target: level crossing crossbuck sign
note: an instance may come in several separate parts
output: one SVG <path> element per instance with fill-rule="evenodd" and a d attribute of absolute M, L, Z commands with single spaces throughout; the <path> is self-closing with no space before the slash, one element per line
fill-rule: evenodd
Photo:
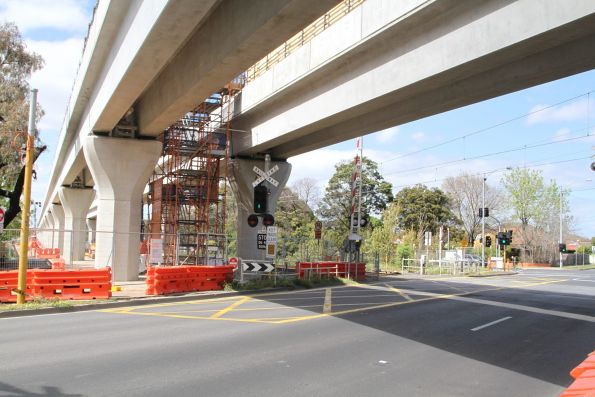
<path fill-rule="evenodd" d="M 269 170 L 267 172 L 263 171 L 256 166 L 253 167 L 253 171 L 259 176 L 252 184 L 253 188 L 257 186 L 265 180 L 272 184 L 274 187 L 278 187 L 279 184 L 278 181 L 273 178 L 272 179 L 272 175 L 278 171 L 279 169 L 278 165 L 276 165 Z"/>

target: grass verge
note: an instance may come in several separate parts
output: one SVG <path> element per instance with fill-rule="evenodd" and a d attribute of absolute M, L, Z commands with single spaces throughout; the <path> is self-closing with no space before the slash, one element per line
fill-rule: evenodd
<path fill-rule="evenodd" d="M 67 311 L 78 305 L 82 305 L 97 302 L 96 300 L 90 301 L 83 301 L 61 300 L 57 298 L 50 299 L 44 298 L 35 297 L 32 301 L 27 302 L 21 305 L 13 304 L 12 303 L 0 304 L 0 313 L 5 312 L 25 310 L 35 310 L 47 308 L 58 308 L 62 310 Z"/>

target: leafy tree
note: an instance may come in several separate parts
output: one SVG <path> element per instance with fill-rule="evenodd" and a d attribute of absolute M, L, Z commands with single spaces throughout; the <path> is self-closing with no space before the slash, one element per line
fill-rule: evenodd
<path fill-rule="evenodd" d="M 557 243 L 559 232 L 559 220 L 562 213 L 563 227 L 567 228 L 572 219 L 569 213 L 569 190 L 563 189 L 553 180 L 546 186 L 540 171 L 523 168 L 518 168 L 510 171 L 503 176 L 503 184 L 508 194 L 510 204 L 513 214 L 513 218 L 519 221 L 520 225 L 518 238 L 513 237 L 513 243 L 522 244 L 526 255 L 532 261 L 553 261 L 557 254 Z"/>
<path fill-rule="evenodd" d="M 454 217 L 449 207 L 450 203 L 448 196 L 438 188 L 434 188 L 430 189 L 424 185 L 418 184 L 413 187 L 405 188 L 398 192 L 395 198 L 395 202 L 401 209 L 398 216 L 398 225 L 403 229 L 411 230 L 416 233 L 418 245 L 420 246 L 425 232 L 430 230 L 435 234 L 441 224 L 451 224 L 455 222 Z"/>
<path fill-rule="evenodd" d="M 318 242 L 314 240 L 314 228 L 315 218 L 313 212 L 306 202 L 300 198 L 296 192 L 286 186 L 283 190 L 278 201 L 275 217 L 275 223 L 279 227 L 278 236 L 279 246 L 280 252 L 290 257 L 299 256 L 299 249 L 307 246 L 309 253 L 316 253 L 315 248 Z"/>
<path fill-rule="evenodd" d="M 443 184 L 442 188 L 449 198 L 451 210 L 459 220 L 468 237 L 468 242 L 471 246 L 480 232 L 482 219 L 479 215 L 479 209 L 482 208 L 483 196 L 483 177 L 475 176 L 464 173 L 458 176 L 447 178 Z M 499 190 L 492 188 L 486 184 L 485 187 L 485 207 L 489 208 L 492 215 L 502 201 L 502 196 Z"/>
<path fill-rule="evenodd" d="M 19 150 L 26 142 L 29 106 L 29 94 L 30 88 L 28 81 L 32 73 L 40 69 L 43 65 L 43 61 L 40 55 L 27 51 L 26 47 L 16 25 L 12 23 L 0 24 L 0 115 L 4 121 L 0 121 L 0 173 L 3 184 L 12 184 L 21 167 L 20 159 L 21 155 Z M 36 118 L 41 117 L 43 111 L 39 110 Z"/>
<path fill-rule="evenodd" d="M 317 213 L 324 222 L 326 227 L 333 227 L 335 234 L 335 238 L 339 243 L 346 237 L 350 229 L 349 225 L 351 212 L 352 198 L 352 182 L 355 165 L 350 161 L 343 161 L 335 166 L 335 172 L 329 181 L 324 196 L 319 205 Z M 380 214 L 393 199 L 392 185 L 381 176 L 376 162 L 364 157 L 362 165 L 362 200 L 361 209 L 363 215 Z"/>

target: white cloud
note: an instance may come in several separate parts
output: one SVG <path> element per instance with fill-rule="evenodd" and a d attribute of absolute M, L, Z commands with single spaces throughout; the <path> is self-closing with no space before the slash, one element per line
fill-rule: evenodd
<path fill-rule="evenodd" d="M 571 137 L 571 131 L 569 128 L 565 127 L 556 131 L 553 136 L 553 141 L 563 141 Z"/>
<path fill-rule="evenodd" d="M 417 132 L 411 135 L 411 139 L 416 142 L 422 142 L 426 141 L 427 137 L 425 133 L 421 132 Z"/>
<path fill-rule="evenodd" d="M 28 41 L 27 44 L 30 49 L 40 54 L 45 60 L 44 68 L 33 75 L 30 82 L 31 86 L 39 90 L 38 101 L 45 111 L 45 115 L 39 123 L 40 130 L 60 130 L 68 101 L 72 88 L 82 50 L 83 40 L 74 38 L 63 41 Z"/>
<path fill-rule="evenodd" d="M 84 9 L 86 2 L 79 0 L 2 0 L 0 3 L 0 21 L 10 21 L 15 23 L 23 33 L 27 33 L 36 29 L 42 29 L 46 28 L 55 29 L 63 31 L 84 34 L 88 28 L 89 18 Z"/>
<path fill-rule="evenodd" d="M 579 100 L 558 106 L 550 107 L 546 104 L 539 104 L 532 107 L 529 112 L 530 114 L 527 118 L 527 124 L 532 125 L 550 122 L 567 122 L 581 120 L 586 120 L 589 113 L 594 114 L 595 112 L 595 103 L 591 100 L 590 102 L 587 97 L 583 97 Z"/>
<path fill-rule="evenodd" d="M 380 131 L 377 132 L 373 134 L 378 142 L 383 143 L 387 143 L 394 140 L 399 134 L 399 127 L 397 126 L 398 127 L 393 127 Z"/>

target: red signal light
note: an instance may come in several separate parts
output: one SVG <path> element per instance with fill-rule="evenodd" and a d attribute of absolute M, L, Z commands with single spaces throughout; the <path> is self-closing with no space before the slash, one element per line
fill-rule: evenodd
<path fill-rule="evenodd" d="M 247 221 L 248 219 L 248 225 L 251 227 L 256 227 L 258 224 L 258 216 L 254 214 L 250 214 L 252 215 L 249 215 Z"/>

